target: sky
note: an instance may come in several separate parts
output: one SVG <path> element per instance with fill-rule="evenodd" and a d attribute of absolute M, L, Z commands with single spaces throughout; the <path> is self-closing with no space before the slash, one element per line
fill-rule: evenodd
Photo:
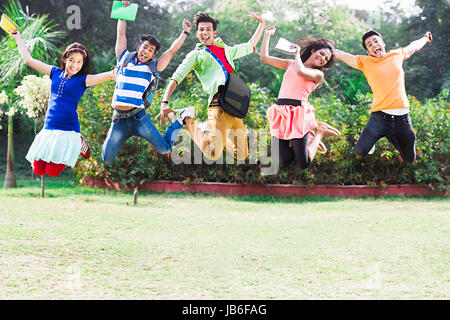
<path fill-rule="evenodd" d="M 352 9 L 356 9 L 372 11 L 379 11 L 383 9 L 384 3 L 389 2 L 394 3 L 398 3 L 404 14 L 408 17 L 412 15 L 416 15 L 420 13 L 421 9 L 416 6 L 416 0 L 321 0 L 327 2 L 341 4 L 345 5 Z M 186 0 L 148 0 L 150 3 L 155 2 L 165 4 L 171 3 L 172 4 L 182 1 L 184 2 Z M 280 1 L 287 1 L 285 0 L 272 0 L 273 2 Z M 444 0 L 448 2 L 450 6 L 450 0 Z M 297 1 L 299 0 L 292 0 Z"/>
<path fill-rule="evenodd" d="M 381 7 L 382 7 L 386 0 L 334 0 L 338 3 L 341 3 L 353 9 L 358 9 L 362 10 L 364 9 L 370 11 L 375 11 Z M 408 16 L 417 12 L 418 8 L 415 0 L 391 0 L 395 3 L 399 3 L 400 6 Z"/>

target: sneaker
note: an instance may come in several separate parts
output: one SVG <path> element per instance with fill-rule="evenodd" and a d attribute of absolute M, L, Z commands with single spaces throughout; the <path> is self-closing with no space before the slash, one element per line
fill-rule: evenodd
<path fill-rule="evenodd" d="M 184 108 L 176 110 L 175 116 L 175 120 L 179 122 L 182 126 L 184 123 L 184 119 L 187 117 L 193 118 L 194 116 L 195 111 L 194 107 L 186 107 L 188 108 Z"/>
<path fill-rule="evenodd" d="M 83 158 L 88 159 L 90 156 L 90 149 L 86 142 L 84 140 L 82 136 L 81 139 L 81 143 L 82 141 L 80 154 Z"/>
<path fill-rule="evenodd" d="M 370 155 L 374 153 L 375 149 L 375 144 L 370 150 L 368 153 L 369 155 L 370 153 Z"/>
<path fill-rule="evenodd" d="M 205 133 L 208 132 L 209 128 L 209 126 L 208 121 L 204 121 L 197 124 L 197 125 L 200 130 Z"/>

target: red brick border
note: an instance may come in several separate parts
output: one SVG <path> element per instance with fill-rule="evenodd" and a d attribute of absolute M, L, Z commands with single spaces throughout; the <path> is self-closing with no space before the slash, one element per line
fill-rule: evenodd
<path fill-rule="evenodd" d="M 177 181 L 150 181 L 143 184 L 139 189 L 142 191 L 161 192 L 206 193 L 234 196 L 253 195 L 282 196 L 295 196 L 293 197 L 314 196 L 349 197 L 362 196 L 384 196 L 391 195 L 414 196 L 430 196 L 435 195 L 448 196 L 448 192 L 441 192 L 433 190 L 426 186 L 416 185 L 391 185 L 384 188 L 361 185 L 347 186 L 319 185 L 311 187 L 307 186 L 285 185 L 278 184 L 272 185 L 249 185 L 226 183 L 204 182 L 206 183 L 194 183 L 187 185 Z M 89 179 L 84 185 L 96 188 L 104 188 L 116 190 L 129 190 L 129 188 L 124 187 L 117 183 L 112 182 L 106 179 Z"/>

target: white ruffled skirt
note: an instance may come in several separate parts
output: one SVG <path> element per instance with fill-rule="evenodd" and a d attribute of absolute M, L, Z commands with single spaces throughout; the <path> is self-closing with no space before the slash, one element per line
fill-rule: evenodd
<path fill-rule="evenodd" d="M 58 164 L 63 164 L 67 166 L 74 167 L 80 154 L 81 148 L 81 134 L 74 131 L 50 130 L 46 129 L 42 129 L 36 136 L 25 158 L 33 165 L 34 160 L 41 160 Z"/>

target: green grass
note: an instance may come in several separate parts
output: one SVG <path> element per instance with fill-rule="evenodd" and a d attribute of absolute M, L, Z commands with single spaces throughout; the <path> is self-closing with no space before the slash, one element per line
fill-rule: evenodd
<path fill-rule="evenodd" d="M 48 179 L 45 199 L 39 199 L 39 182 L 20 182 L 18 190 L 0 189 L 0 299 L 446 299 L 450 298 L 449 249 L 449 198 L 406 198 L 402 197 L 349 199 L 329 198 L 226 197 L 207 195 L 161 194 L 140 194 L 138 206 L 131 206 L 132 194 L 128 192 L 114 192 L 73 186 L 70 182 Z"/>

